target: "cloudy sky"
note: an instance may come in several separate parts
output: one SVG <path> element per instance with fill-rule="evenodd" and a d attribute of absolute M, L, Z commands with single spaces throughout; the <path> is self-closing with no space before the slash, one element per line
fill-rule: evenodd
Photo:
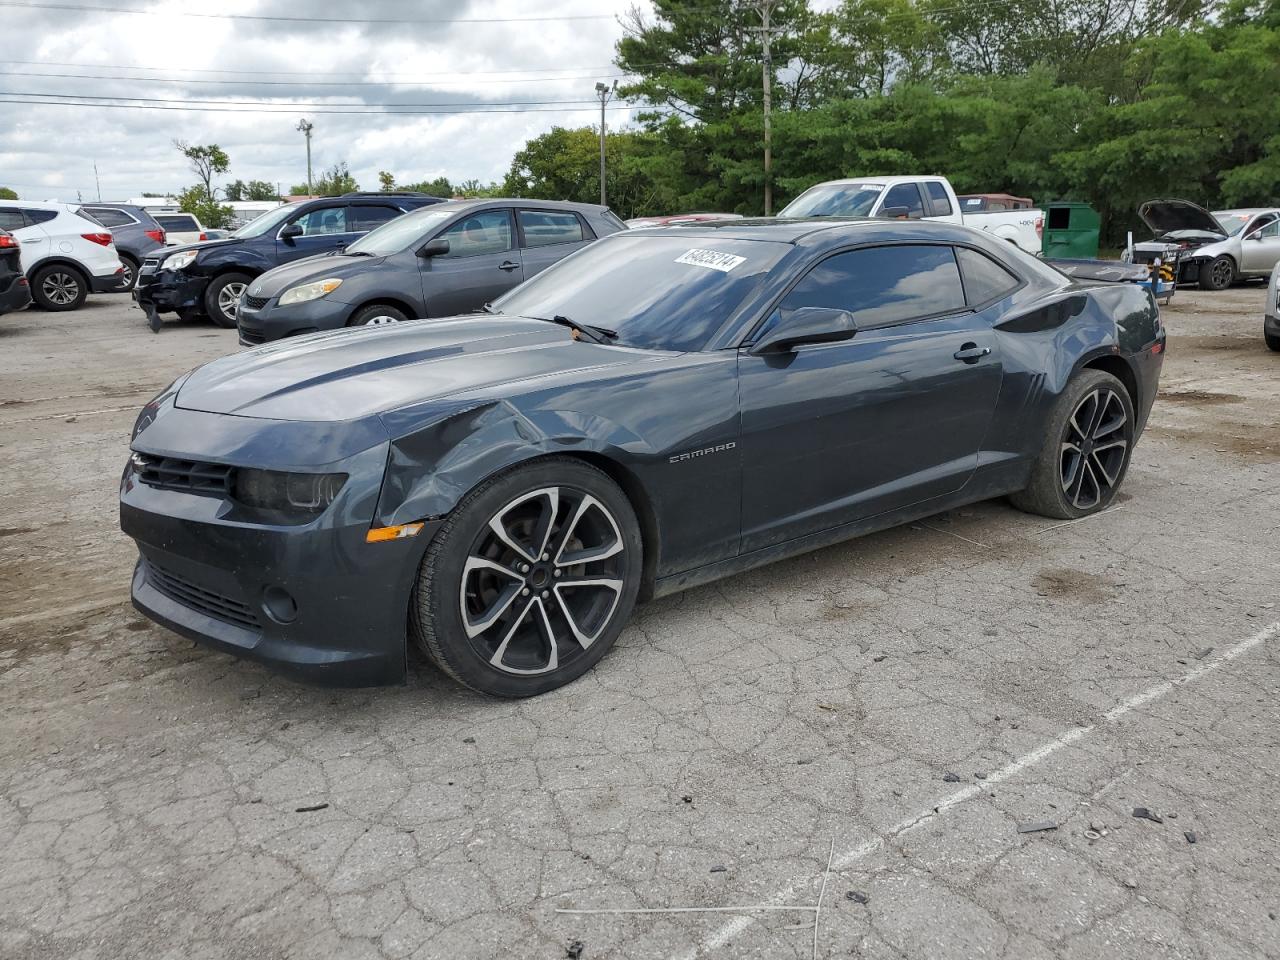
<path fill-rule="evenodd" d="M 313 170 L 346 160 L 363 189 L 377 189 L 377 170 L 390 169 L 402 183 L 445 175 L 455 181 L 500 179 L 524 141 L 556 125 L 577 126 L 599 123 L 593 84 L 618 75 L 611 63 L 623 13 L 632 0 L 545 0 L 537 4 L 508 0 L 226 0 L 203 5 L 171 0 L 0 0 L 0 158 L 0 183 L 28 199 L 96 199 L 95 160 L 105 200 L 182 188 L 195 180 L 171 142 L 219 143 L 232 158 L 227 179 L 262 179 L 287 189 L 306 180 L 304 137 L 295 128 L 301 116 L 313 121 Z M 395 104 L 395 110 L 500 110 L 505 112 L 386 116 L 373 104 Z M 231 101 L 208 111 L 172 108 L 194 100 Z M 69 106 L 40 94 L 101 99 Z M 142 98 L 167 109 L 115 108 Z M 626 123 L 630 110 L 610 110 L 610 127 Z M 353 23 L 352 17 L 368 20 L 403 18 L 414 22 Z M 93 7 L 147 12 L 90 12 Z M 192 18 L 182 11 L 217 15 Z"/>

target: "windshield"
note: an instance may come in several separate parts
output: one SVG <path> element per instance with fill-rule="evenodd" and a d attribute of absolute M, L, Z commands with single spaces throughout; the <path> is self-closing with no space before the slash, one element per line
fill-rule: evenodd
<path fill-rule="evenodd" d="M 778 216 L 795 218 L 825 216 L 848 217 L 868 216 L 884 189 L 883 185 L 872 183 L 828 183 L 818 185 L 806 191 L 779 212 Z"/>
<path fill-rule="evenodd" d="M 578 323 L 614 330 L 619 336 L 609 342 L 636 347 L 680 351 L 698 351 L 721 325 L 733 315 L 789 248 L 789 244 L 699 236 L 635 236 L 616 234 L 592 244 L 531 279 L 494 303 L 494 310 L 505 314 L 548 319 L 559 315 Z"/>
<path fill-rule="evenodd" d="M 1233 236 L 1239 233 L 1251 219 L 1251 215 L 1242 213 L 1222 212 L 1213 212 L 1213 216 L 1228 234 Z"/>
<path fill-rule="evenodd" d="M 347 254 L 364 253 L 374 256 L 388 256 L 399 252 L 414 244 L 427 233 L 454 215 L 456 211 L 425 208 L 396 218 L 376 228 L 346 248 Z"/>
<path fill-rule="evenodd" d="M 292 204 L 286 204 L 259 216 L 230 235 L 235 238 L 245 239 L 261 236 L 278 228 L 284 221 L 297 212 L 299 206 Z"/>

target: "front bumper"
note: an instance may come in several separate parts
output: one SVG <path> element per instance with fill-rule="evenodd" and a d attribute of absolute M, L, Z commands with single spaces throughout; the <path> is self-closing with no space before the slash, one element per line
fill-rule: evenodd
<path fill-rule="evenodd" d="M 149 273 L 144 269 L 139 271 L 138 280 L 133 292 L 133 299 L 144 309 L 150 305 L 160 314 L 185 310 L 203 310 L 204 294 L 209 282 L 209 277 L 192 275 L 182 271 L 159 269 Z"/>
<path fill-rule="evenodd" d="M 237 316 L 240 345 L 253 346 L 287 337 L 325 330 L 339 329 L 345 326 L 353 306 L 324 297 L 302 303 L 280 307 L 274 297 L 262 306 L 255 308 L 245 296 L 241 301 Z"/>

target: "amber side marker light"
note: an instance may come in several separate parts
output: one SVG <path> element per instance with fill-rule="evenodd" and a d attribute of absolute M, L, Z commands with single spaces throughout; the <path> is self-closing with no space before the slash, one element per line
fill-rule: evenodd
<path fill-rule="evenodd" d="M 424 526 L 422 522 L 370 529 L 366 535 L 366 543 L 376 543 L 412 537 L 418 534 Z"/>

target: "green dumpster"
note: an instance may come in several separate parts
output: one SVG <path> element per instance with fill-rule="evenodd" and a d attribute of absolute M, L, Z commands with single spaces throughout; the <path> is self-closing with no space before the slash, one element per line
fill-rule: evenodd
<path fill-rule="evenodd" d="M 1068 258 L 1091 259 L 1097 257 L 1099 248 L 1100 216 L 1090 205 L 1080 202 L 1053 202 L 1044 205 L 1045 222 L 1043 231 L 1042 254 L 1045 258 Z"/>

